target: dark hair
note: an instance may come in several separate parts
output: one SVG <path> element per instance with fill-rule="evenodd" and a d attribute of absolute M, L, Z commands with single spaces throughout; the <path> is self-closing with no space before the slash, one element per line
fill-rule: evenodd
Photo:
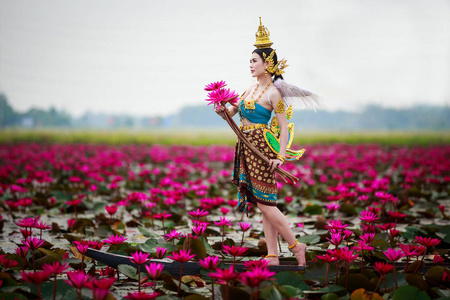
<path fill-rule="evenodd" d="M 271 53 L 274 50 L 271 48 L 264 48 L 262 49 L 256 49 L 251 53 L 256 53 L 260 56 L 264 63 L 265 59 L 263 53 L 268 57 Z M 274 64 L 277 64 L 278 62 L 277 55 L 275 51 L 273 58 L 274 62 Z M 274 79 L 272 80 L 274 81 L 279 78 L 279 79 L 283 79 L 283 76 L 281 75 L 275 75 Z"/>

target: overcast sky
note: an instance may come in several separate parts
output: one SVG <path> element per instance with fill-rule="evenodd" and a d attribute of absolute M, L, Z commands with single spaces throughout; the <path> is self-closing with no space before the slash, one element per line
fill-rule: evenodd
<path fill-rule="evenodd" d="M 219 80 L 226 80 L 230 87 L 241 94 L 252 81 L 249 70 L 249 62 L 260 15 L 264 24 L 270 31 L 278 56 L 288 59 L 285 80 L 319 94 L 326 102 L 329 109 L 355 110 L 372 103 L 390 107 L 409 107 L 416 104 L 450 105 L 450 0 L 360 0 L 224 1 L 205 0 L 173 1 L 74 0 L 10 1 L 0 0 L 0 92 L 5 93 L 13 108 L 22 112 L 32 107 L 47 108 L 53 106 L 75 115 L 91 112 L 126 113 L 140 116 L 167 115 L 175 112 L 185 105 L 206 105 L 203 88 L 206 83 Z"/>

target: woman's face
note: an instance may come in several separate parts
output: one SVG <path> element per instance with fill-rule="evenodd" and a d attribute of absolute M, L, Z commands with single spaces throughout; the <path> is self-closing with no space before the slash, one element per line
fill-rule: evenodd
<path fill-rule="evenodd" d="M 265 71 L 265 64 L 260 56 L 255 52 L 253 52 L 250 61 L 250 70 L 253 78 L 254 77 L 259 77 L 264 75 Z"/>

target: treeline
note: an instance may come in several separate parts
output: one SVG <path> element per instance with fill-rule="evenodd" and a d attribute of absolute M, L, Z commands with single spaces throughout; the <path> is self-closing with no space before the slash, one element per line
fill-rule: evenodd
<path fill-rule="evenodd" d="M 65 112 L 52 108 L 45 110 L 33 108 L 24 113 L 15 112 L 4 94 L 0 94 L 0 128 L 13 127 L 38 128 L 47 128 L 120 129 L 171 128 L 213 128 L 227 127 L 226 123 L 214 112 L 211 106 L 201 105 L 184 107 L 176 114 L 166 117 L 136 117 L 128 115 L 120 115 L 98 114 L 88 112 L 80 117 L 75 118 Z M 324 130 L 329 131 L 348 130 L 352 131 L 361 130 L 450 130 L 450 108 L 446 106 L 433 106 L 423 105 L 410 108 L 400 109 L 385 108 L 375 105 L 369 105 L 361 112 L 332 111 L 320 110 L 316 112 L 309 110 L 296 110 L 291 121 L 295 123 L 296 130 Z M 238 116 L 234 119 L 239 123 Z"/>
<path fill-rule="evenodd" d="M 410 108 L 400 109 L 385 108 L 375 105 L 369 105 L 361 112 L 330 111 L 324 110 L 318 110 L 315 112 L 311 110 L 295 110 L 292 118 L 289 122 L 294 122 L 296 130 L 306 129 L 311 130 L 325 130 L 329 131 L 350 130 L 446 130 L 450 129 L 450 107 L 446 106 L 433 106 L 423 105 Z M 225 122 L 213 112 L 212 107 L 200 106 L 186 107 L 177 114 L 167 119 L 167 123 L 175 127 L 216 127 L 227 126 Z M 235 119 L 238 124 L 239 120 L 235 115 Z"/>

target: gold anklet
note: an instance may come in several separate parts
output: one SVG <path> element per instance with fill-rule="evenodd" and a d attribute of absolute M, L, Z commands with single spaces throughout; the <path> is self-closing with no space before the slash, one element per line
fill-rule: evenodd
<path fill-rule="evenodd" d="M 271 254 L 267 255 L 266 254 L 265 258 L 275 257 L 279 257 L 276 255 L 269 255 Z"/>
<path fill-rule="evenodd" d="M 289 249 L 291 249 L 295 247 L 297 245 L 298 241 L 297 239 L 296 241 L 292 246 L 288 246 Z"/>

